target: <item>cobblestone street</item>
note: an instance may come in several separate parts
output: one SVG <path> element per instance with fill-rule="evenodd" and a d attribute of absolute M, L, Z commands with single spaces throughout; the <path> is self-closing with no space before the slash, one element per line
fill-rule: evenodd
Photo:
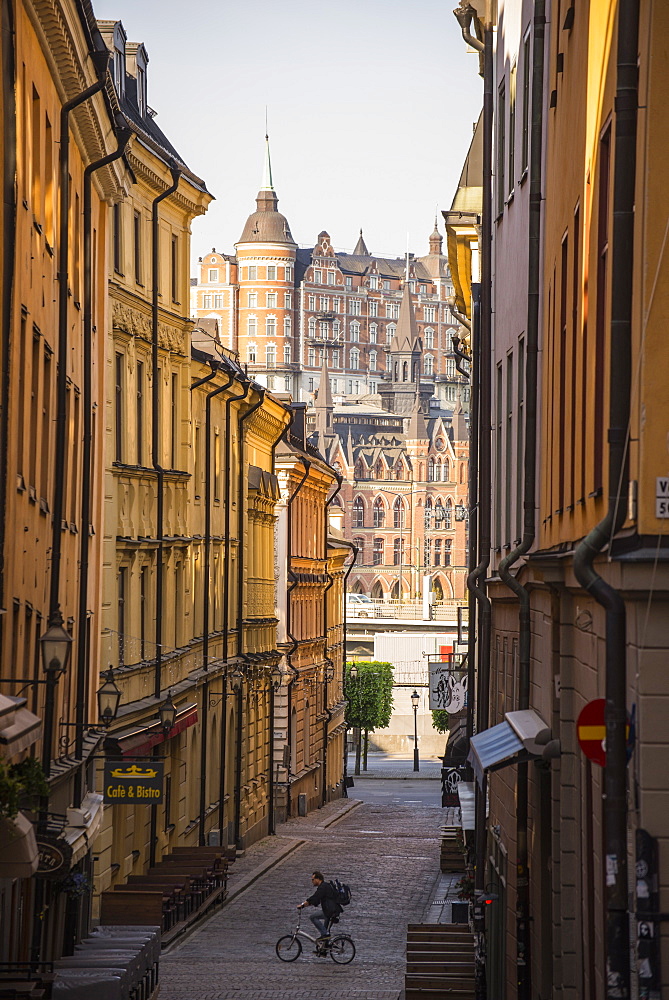
<path fill-rule="evenodd" d="M 401 781 L 374 781 L 392 788 L 392 801 L 382 804 L 373 799 L 354 805 L 355 799 L 333 803 L 304 819 L 294 819 L 279 828 L 279 835 L 253 846 L 232 868 L 230 880 L 230 898 L 224 907 L 163 957 L 161 968 L 161 1000 L 336 1000 L 397 1000 L 402 996 L 405 958 L 406 924 L 421 919 L 433 896 L 439 879 L 439 827 L 442 821 L 438 781 L 428 782 L 434 790 L 433 804 L 402 801 Z M 337 928 L 351 934 L 356 944 L 357 956 L 349 966 L 338 966 L 329 958 L 317 958 L 309 941 L 303 939 L 303 953 L 295 963 L 282 964 L 274 953 L 276 939 L 292 930 L 296 920 L 296 907 L 311 891 L 310 874 L 315 869 L 322 869 L 326 878 L 339 877 L 352 886 L 353 900 Z M 308 909 L 302 914 L 302 927 L 312 934 Z M 407 788 L 407 799 L 415 797 Z"/>

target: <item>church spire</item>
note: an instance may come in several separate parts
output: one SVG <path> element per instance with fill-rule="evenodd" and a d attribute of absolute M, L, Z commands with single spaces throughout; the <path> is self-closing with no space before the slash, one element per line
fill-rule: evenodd
<path fill-rule="evenodd" d="M 435 220 L 434 229 L 429 238 L 429 253 L 432 255 L 442 255 L 443 240 L 438 228 L 437 216 L 435 214 Z"/>
<path fill-rule="evenodd" d="M 327 438 L 332 434 L 332 415 L 334 407 L 332 397 L 329 377 L 326 364 L 326 354 L 324 349 L 319 387 L 315 404 L 315 421 L 319 451 L 326 457 Z"/>
<path fill-rule="evenodd" d="M 359 234 L 359 237 L 356 245 L 353 251 L 353 256 L 369 256 L 369 252 L 364 240 L 363 235 L 363 231 L 361 227 Z"/>
<path fill-rule="evenodd" d="M 274 191 L 272 175 L 269 141 L 268 133 L 266 131 L 265 138 L 265 151 L 262 182 L 260 191 Z"/>

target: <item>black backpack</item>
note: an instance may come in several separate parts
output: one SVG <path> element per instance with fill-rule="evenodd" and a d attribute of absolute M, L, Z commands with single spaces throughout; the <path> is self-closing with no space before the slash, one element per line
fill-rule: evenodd
<path fill-rule="evenodd" d="M 350 904 L 352 896 L 351 895 L 351 890 L 349 885 L 341 882 L 339 879 L 335 879 L 328 882 L 334 891 L 338 903 L 342 906 L 346 906 Z"/>

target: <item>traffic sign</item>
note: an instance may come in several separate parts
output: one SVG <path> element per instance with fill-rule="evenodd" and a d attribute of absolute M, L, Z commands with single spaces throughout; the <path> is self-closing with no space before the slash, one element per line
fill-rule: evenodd
<path fill-rule="evenodd" d="M 605 699 L 599 698 L 586 704 L 579 715 L 577 722 L 577 735 L 579 744 L 586 757 L 604 768 L 606 761 L 606 748 Z M 628 714 L 626 730 L 626 737 L 629 757 L 631 734 L 630 720 Z"/>

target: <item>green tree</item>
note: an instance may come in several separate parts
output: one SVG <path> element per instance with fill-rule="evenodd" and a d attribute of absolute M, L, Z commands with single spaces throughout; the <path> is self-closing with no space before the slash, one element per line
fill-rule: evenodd
<path fill-rule="evenodd" d="M 445 733 L 449 731 L 450 727 L 450 717 L 448 712 L 444 710 L 433 710 L 432 713 L 433 727 L 440 733 Z"/>
<path fill-rule="evenodd" d="M 365 733 L 365 752 L 370 731 L 386 727 L 390 721 L 393 705 L 393 666 L 390 662 L 374 661 L 361 661 L 346 664 L 346 689 L 347 706 L 345 718 L 347 726 L 357 730 L 355 774 L 360 774 L 361 732 Z M 351 671 L 354 667 L 356 676 L 352 678 Z"/>

